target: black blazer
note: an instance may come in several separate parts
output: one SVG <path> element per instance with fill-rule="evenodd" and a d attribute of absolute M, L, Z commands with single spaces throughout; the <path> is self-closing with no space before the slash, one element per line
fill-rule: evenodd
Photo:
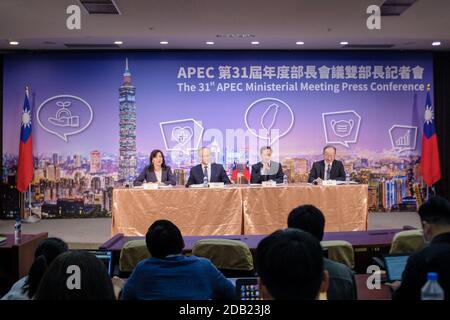
<path fill-rule="evenodd" d="M 150 166 L 146 166 L 142 172 L 140 174 L 134 181 L 134 186 L 137 186 L 141 185 L 145 182 L 149 182 L 156 183 L 157 181 L 156 174 L 152 171 L 150 171 Z M 169 185 L 176 185 L 175 177 L 172 173 L 170 166 L 166 166 L 166 168 L 162 168 L 161 181 L 161 182 L 166 184 Z"/>
<path fill-rule="evenodd" d="M 439 277 L 438 280 L 440 285 L 444 291 L 446 300 L 450 299 L 449 295 L 450 291 L 450 272 L 449 268 L 450 264 L 450 233 L 443 233 L 434 237 L 428 246 L 410 256 L 402 275 L 402 279 L 400 287 L 393 293 L 392 299 L 395 300 L 416 301 L 421 299 L 421 290 L 427 281 L 427 272 L 437 272 Z"/>
<path fill-rule="evenodd" d="M 284 173 L 283 175 L 282 166 L 277 162 L 271 161 L 271 166 L 278 166 L 277 172 L 275 174 L 269 175 L 263 175 L 262 176 L 261 171 L 263 167 L 263 163 L 259 162 L 253 165 L 252 166 L 250 183 L 262 183 L 262 181 L 274 180 L 278 183 L 283 183 Z"/>
<path fill-rule="evenodd" d="M 211 163 L 208 168 L 208 170 L 211 170 L 211 177 L 209 182 L 223 182 L 226 184 L 232 184 L 226 173 L 222 165 L 215 163 Z M 193 184 L 203 184 L 204 174 L 203 169 L 201 164 L 191 167 L 189 178 L 186 187 L 187 187 Z"/>
<path fill-rule="evenodd" d="M 314 162 L 309 175 L 308 182 L 311 183 L 316 179 L 320 177 L 322 179 L 324 179 L 325 171 L 325 162 L 326 161 L 322 160 L 320 161 Z M 338 180 L 345 181 L 346 177 L 346 174 L 342 162 L 337 160 L 334 160 L 331 167 L 330 175 L 330 179 L 334 180 Z"/>

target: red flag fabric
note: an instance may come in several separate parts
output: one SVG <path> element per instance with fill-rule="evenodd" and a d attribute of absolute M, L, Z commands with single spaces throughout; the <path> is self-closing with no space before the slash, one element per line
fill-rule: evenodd
<path fill-rule="evenodd" d="M 244 176 L 249 183 L 250 181 L 250 175 L 249 162 L 247 161 L 244 171 Z"/>
<path fill-rule="evenodd" d="M 22 115 L 21 120 L 21 128 L 19 150 L 19 154 L 17 174 L 17 188 L 19 192 L 25 192 L 32 180 L 33 176 L 33 163 L 32 140 L 32 133 L 31 110 L 30 106 L 28 89 L 26 89 Z"/>
<path fill-rule="evenodd" d="M 422 140 L 421 165 L 421 173 L 424 181 L 427 186 L 431 186 L 441 179 L 441 174 L 438 144 L 434 121 L 434 109 L 432 106 L 430 92 L 430 88 L 428 85 L 424 117 L 424 122 Z"/>
<path fill-rule="evenodd" d="M 231 179 L 236 182 L 237 182 L 238 173 L 236 161 L 234 161 L 232 169 L 232 175 Z"/>

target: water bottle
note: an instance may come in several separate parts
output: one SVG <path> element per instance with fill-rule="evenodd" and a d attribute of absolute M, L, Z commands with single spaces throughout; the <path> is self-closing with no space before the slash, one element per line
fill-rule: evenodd
<path fill-rule="evenodd" d="M 286 174 L 284 174 L 283 179 L 283 184 L 286 185 L 288 184 L 288 178 Z"/>
<path fill-rule="evenodd" d="M 349 183 L 350 181 L 350 177 L 349 173 L 346 173 L 346 180 L 345 178 L 346 183 Z"/>
<path fill-rule="evenodd" d="M 203 185 L 204 187 L 208 187 L 208 180 L 207 176 L 204 176 L 203 181 Z"/>
<path fill-rule="evenodd" d="M 17 242 L 21 240 L 21 218 L 20 216 L 16 216 L 14 228 L 14 234 L 16 243 Z"/>
<path fill-rule="evenodd" d="M 427 275 L 427 280 L 428 280 L 421 290 L 421 300 L 444 300 L 444 292 L 442 288 L 439 284 L 437 280 L 438 280 L 438 276 L 437 273 L 433 272 L 429 272 Z"/>

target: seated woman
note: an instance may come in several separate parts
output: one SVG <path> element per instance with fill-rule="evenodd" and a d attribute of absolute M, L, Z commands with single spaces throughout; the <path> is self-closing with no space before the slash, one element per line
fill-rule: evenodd
<path fill-rule="evenodd" d="M 36 294 L 35 300 L 115 300 L 116 298 L 112 281 L 104 264 L 94 254 L 87 251 L 77 250 L 64 252 L 56 258 L 48 268 L 42 279 Z"/>
<path fill-rule="evenodd" d="M 176 183 L 174 175 L 173 176 L 170 166 L 165 165 L 165 160 L 162 151 L 158 150 L 153 150 L 150 155 L 150 165 L 146 166 L 139 176 L 134 180 L 134 186 L 138 186 L 145 182 L 157 183 L 161 185 L 175 185 Z"/>
<path fill-rule="evenodd" d="M 27 275 L 15 283 L 11 289 L 1 300 L 30 300 L 34 298 L 42 278 L 49 265 L 61 254 L 68 251 L 68 245 L 62 240 L 58 238 L 47 238 L 40 243 L 37 248 L 34 255 L 35 259 Z"/>

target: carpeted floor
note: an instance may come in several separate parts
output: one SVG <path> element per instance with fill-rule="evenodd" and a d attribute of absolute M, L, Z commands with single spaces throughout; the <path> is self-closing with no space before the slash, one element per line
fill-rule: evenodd
<path fill-rule="evenodd" d="M 22 223 L 22 233 L 31 233 L 48 232 L 50 236 L 59 237 L 66 241 L 72 249 L 97 249 L 99 245 L 103 243 L 111 237 L 111 218 L 94 218 L 92 219 L 66 219 L 44 220 L 34 224 Z M 369 230 L 380 229 L 400 228 L 406 225 L 421 228 L 420 220 L 416 212 L 380 212 L 378 213 L 369 213 L 368 224 Z M 9 233 L 14 233 L 14 221 L 10 220 L 0 220 L 0 234 Z"/>

